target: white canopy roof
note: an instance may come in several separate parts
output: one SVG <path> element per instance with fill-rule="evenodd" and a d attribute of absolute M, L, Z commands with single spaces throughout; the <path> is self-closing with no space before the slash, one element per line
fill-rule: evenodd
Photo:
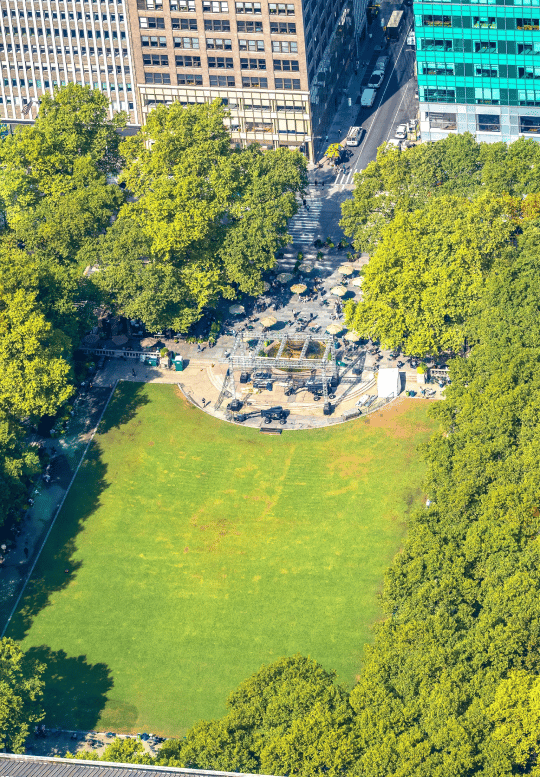
<path fill-rule="evenodd" d="M 378 398 L 389 398 L 392 396 L 397 397 L 400 392 L 400 383 L 399 368 L 383 368 L 378 371 Z"/>

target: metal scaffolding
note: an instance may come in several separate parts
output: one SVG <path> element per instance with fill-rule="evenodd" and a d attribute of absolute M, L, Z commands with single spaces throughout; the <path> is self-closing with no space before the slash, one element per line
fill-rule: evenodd
<path fill-rule="evenodd" d="M 269 370 L 276 368 L 283 370 L 296 370 L 301 369 L 320 370 L 324 376 L 334 375 L 338 378 L 338 368 L 336 358 L 336 349 L 334 337 L 327 335 L 319 336 L 309 333 L 284 333 L 251 335 L 244 333 L 236 335 L 232 350 L 223 360 L 228 363 L 231 369 L 239 369 L 243 372 L 255 370 Z M 278 350 L 275 356 L 260 356 L 266 339 L 279 344 Z M 288 343 L 302 344 L 300 356 L 288 358 L 282 355 Z M 324 351 L 322 355 L 315 358 L 308 358 L 307 353 L 310 343 L 324 343 Z"/>

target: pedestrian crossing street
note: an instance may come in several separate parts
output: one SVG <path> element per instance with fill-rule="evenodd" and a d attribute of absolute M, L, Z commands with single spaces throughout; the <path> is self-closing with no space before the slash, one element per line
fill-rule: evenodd
<path fill-rule="evenodd" d="M 320 216 L 323 205 L 323 198 L 319 197 L 309 197 L 307 200 L 308 208 L 300 205 L 298 213 L 290 220 L 288 227 L 288 231 L 292 238 L 292 242 L 295 246 L 302 247 L 309 247 L 318 237 L 322 237 L 320 222 Z"/>

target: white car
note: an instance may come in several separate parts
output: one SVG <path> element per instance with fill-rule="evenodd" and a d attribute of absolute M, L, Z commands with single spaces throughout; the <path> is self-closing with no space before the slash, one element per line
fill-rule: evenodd
<path fill-rule="evenodd" d="M 375 89 L 379 88 L 384 78 L 384 71 L 374 71 L 370 77 L 368 85 L 368 88 L 373 88 Z"/>
<path fill-rule="evenodd" d="M 406 42 L 407 46 L 415 46 L 415 32 L 413 31 L 412 32 L 411 31 L 407 37 Z"/>
<path fill-rule="evenodd" d="M 401 140 L 405 139 L 407 138 L 408 128 L 406 124 L 400 124 L 396 129 L 395 134 L 395 138 Z"/>

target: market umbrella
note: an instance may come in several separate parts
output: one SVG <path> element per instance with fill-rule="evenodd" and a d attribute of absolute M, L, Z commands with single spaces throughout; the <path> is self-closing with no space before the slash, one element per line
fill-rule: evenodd
<path fill-rule="evenodd" d="M 361 287 L 363 283 L 363 277 L 361 276 L 359 277 L 357 277 L 352 280 L 352 285 L 357 287 Z"/>
<path fill-rule="evenodd" d="M 312 272 L 314 267 L 312 263 L 306 261 L 306 262 L 302 263 L 299 268 L 301 272 L 306 273 L 310 273 Z"/>
<path fill-rule="evenodd" d="M 343 330 L 344 326 L 339 324 L 330 324 L 326 329 L 327 332 L 331 334 L 336 335 Z"/>
<path fill-rule="evenodd" d="M 295 294 L 300 294 L 304 293 L 307 289 L 307 286 L 304 284 L 295 284 L 289 288 Z"/>
<path fill-rule="evenodd" d="M 245 307 L 239 304 L 234 304 L 229 307 L 229 312 L 234 315 L 240 315 L 245 312 Z"/>
<path fill-rule="evenodd" d="M 273 316 L 267 316 L 261 319 L 261 324 L 262 324 L 264 328 L 269 328 L 273 326 L 277 323 L 277 319 Z"/>
<path fill-rule="evenodd" d="M 338 272 L 343 275 L 352 275 L 354 271 L 354 269 L 350 264 L 344 263 L 346 264 L 342 264 L 338 269 Z"/>
<path fill-rule="evenodd" d="M 127 336 L 123 335 L 119 335 L 112 337 L 112 339 L 113 343 L 120 346 L 125 344 L 127 343 L 129 338 Z"/>
<path fill-rule="evenodd" d="M 268 292 L 270 289 L 271 288 L 269 283 L 265 281 L 264 283 L 263 281 L 263 292 Z"/>
<path fill-rule="evenodd" d="M 89 334 L 84 337 L 84 342 L 89 345 L 92 345 L 98 342 L 100 338 L 98 334 Z"/>
<path fill-rule="evenodd" d="M 144 348 L 150 348 L 156 345 L 157 344 L 157 340 L 155 338 L 147 337 L 140 341 L 140 345 Z"/>
<path fill-rule="evenodd" d="M 354 331 L 350 331 L 345 334 L 344 338 L 349 341 L 352 342 L 357 342 L 361 339 L 359 335 L 355 332 Z"/>
<path fill-rule="evenodd" d="M 334 287 L 331 290 L 331 294 L 341 297 L 345 295 L 347 293 L 347 289 L 343 286 L 339 285 Z"/>
<path fill-rule="evenodd" d="M 282 283 L 282 284 L 286 283 L 291 280 L 292 280 L 293 276 L 291 273 L 284 272 L 284 273 L 279 274 L 277 277 L 278 282 Z"/>

